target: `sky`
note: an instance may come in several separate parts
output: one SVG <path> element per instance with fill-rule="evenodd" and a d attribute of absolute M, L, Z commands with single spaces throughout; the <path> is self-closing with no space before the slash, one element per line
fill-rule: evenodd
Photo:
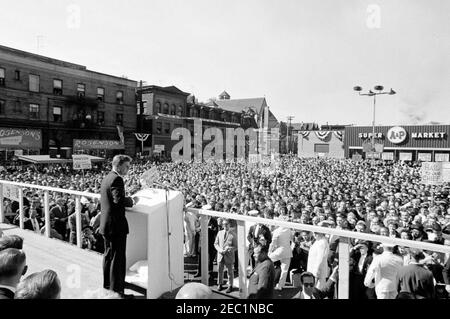
<path fill-rule="evenodd" d="M 309 122 L 338 124 L 372 125 L 373 97 L 359 96 L 352 88 L 359 84 L 365 92 L 377 85 L 383 85 L 387 91 L 392 87 L 398 94 L 377 96 L 376 125 L 423 124 L 433 122 L 450 124 L 450 0 L 174 0 L 85 0 L 21 0 L 11 1 L 1 0 L 0 44 L 18 49 L 84 65 L 89 69 L 161 86 L 175 86 L 182 90 L 194 94 L 200 102 L 216 97 L 225 89 L 233 98 L 265 97 L 271 110 L 280 121 L 286 121 L 286 116 L 294 116 L 293 122 Z"/>

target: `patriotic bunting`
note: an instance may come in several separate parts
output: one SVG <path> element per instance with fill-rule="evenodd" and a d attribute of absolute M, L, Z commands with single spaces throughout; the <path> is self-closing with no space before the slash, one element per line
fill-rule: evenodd
<path fill-rule="evenodd" d="M 343 132 L 341 131 L 334 131 L 334 135 L 341 141 L 343 140 Z"/>
<path fill-rule="evenodd" d="M 331 132 L 332 131 L 315 131 L 316 135 L 320 140 L 324 141 L 328 137 Z"/>
<path fill-rule="evenodd" d="M 307 138 L 309 136 L 310 132 L 311 131 L 300 131 L 300 134 L 304 137 L 302 138 Z"/>

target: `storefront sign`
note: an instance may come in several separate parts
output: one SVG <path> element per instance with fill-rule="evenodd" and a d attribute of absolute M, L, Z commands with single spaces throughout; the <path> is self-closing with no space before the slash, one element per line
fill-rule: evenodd
<path fill-rule="evenodd" d="M 358 154 L 353 154 L 352 159 L 352 160 L 357 162 L 362 161 L 362 155 Z"/>
<path fill-rule="evenodd" d="M 432 154 L 430 153 L 418 153 L 418 160 L 420 161 L 427 162 L 431 162 L 432 160 Z"/>
<path fill-rule="evenodd" d="M 375 152 L 367 152 L 366 154 L 366 158 L 369 159 L 380 159 L 381 157 L 381 153 Z"/>
<path fill-rule="evenodd" d="M 73 140 L 74 144 L 74 150 L 77 149 L 124 149 L 124 144 L 117 140 L 97 140 L 79 139 L 75 139 Z"/>
<path fill-rule="evenodd" d="M 5 184 L 3 184 L 3 197 L 8 198 L 13 201 L 19 201 L 19 187 L 17 186 Z"/>
<path fill-rule="evenodd" d="M 389 129 L 387 133 L 387 137 L 390 142 L 394 144 L 399 144 L 405 141 L 407 135 L 406 130 L 402 127 L 397 126 Z"/>
<path fill-rule="evenodd" d="M 76 170 L 91 169 L 92 167 L 91 161 L 89 156 L 85 155 L 74 155 L 76 154 L 72 155 L 73 161 L 73 169 Z"/>
<path fill-rule="evenodd" d="M 0 129 L 0 147 L 17 148 L 29 148 L 42 149 L 42 137 L 41 130 L 27 129 L 2 128 L 1 128 Z"/>
<path fill-rule="evenodd" d="M 160 145 L 156 144 L 154 147 L 155 151 L 160 152 L 165 150 L 165 145 Z"/>
<path fill-rule="evenodd" d="M 444 132 L 412 132 L 411 135 L 412 138 L 417 139 L 444 139 L 446 135 L 446 133 Z"/>
<path fill-rule="evenodd" d="M 359 133 L 358 136 L 360 139 L 364 139 L 371 138 L 373 134 L 372 135 L 372 131 L 371 133 Z M 379 139 L 383 138 L 383 134 L 382 133 L 378 133 L 376 132 L 374 136 L 374 137 Z"/>

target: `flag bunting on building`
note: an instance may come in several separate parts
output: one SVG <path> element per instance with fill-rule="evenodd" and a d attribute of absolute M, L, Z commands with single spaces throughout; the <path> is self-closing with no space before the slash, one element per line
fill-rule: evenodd
<path fill-rule="evenodd" d="M 311 131 L 300 131 L 300 134 L 304 137 L 302 138 L 307 138 L 309 136 L 310 132 Z"/>
<path fill-rule="evenodd" d="M 150 135 L 151 134 L 139 133 L 134 133 L 138 141 L 143 142 L 147 140 Z"/>
<path fill-rule="evenodd" d="M 321 140 L 325 140 L 329 135 L 332 132 L 330 131 L 316 131 L 315 133 L 317 137 Z"/>
<path fill-rule="evenodd" d="M 343 140 L 343 132 L 341 131 L 335 131 L 333 132 L 336 137 L 341 141 Z"/>

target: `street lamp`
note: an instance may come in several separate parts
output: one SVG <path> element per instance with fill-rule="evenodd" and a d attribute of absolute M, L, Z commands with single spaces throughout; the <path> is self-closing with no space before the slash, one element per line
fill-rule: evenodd
<path fill-rule="evenodd" d="M 370 89 L 368 93 L 361 93 L 362 89 L 362 87 L 360 86 L 356 86 L 352 89 L 355 91 L 361 96 L 373 96 L 373 113 L 372 130 L 371 147 L 371 151 L 374 152 L 375 146 L 375 116 L 376 100 L 376 96 L 385 94 L 392 95 L 396 94 L 396 92 L 391 88 L 389 92 L 385 91 L 383 92 L 384 87 L 381 85 L 377 85 L 373 89 L 378 92 L 375 92 L 371 91 Z M 372 163 L 374 163 L 374 157 L 372 153 Z"/>

